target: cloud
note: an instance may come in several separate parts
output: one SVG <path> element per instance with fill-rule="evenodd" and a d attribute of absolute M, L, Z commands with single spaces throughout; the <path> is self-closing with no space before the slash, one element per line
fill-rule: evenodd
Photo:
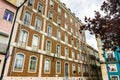
<path fill-rule="evenodd" d="M 83 22 L 84 20 L 84 16 L 91 17 L 95 16 L 94 15 L 94 11 L 96 10 L 99 10 L 101 5 L 102 4 L 104 0 L 61 0 L 61 2 L 65 3 L 67 7 L 71 9 L 71 11 L 75 13 L 77 17 L 79 17 Z"/>
<path fill-rule="evenodd" d="M 71 9 L 72 12 L 76 14 L 76 16 L 80 18 L 80 21 L 81 19 L 83 23 L 84 22 L 84 18 L 85 16 L 90 17 L 94 17 L 94 12 L 95 10 L 98 11 L 100 10 L 100 7 L 104 0 L 59 0 L 64 3 L 65 3 L 67 7 Z M 86 42 L 90 45 L 96 49 L 97 49 L 97 43 L 94 35 L 90 35 L 89 32 L 86 32 Z"/>

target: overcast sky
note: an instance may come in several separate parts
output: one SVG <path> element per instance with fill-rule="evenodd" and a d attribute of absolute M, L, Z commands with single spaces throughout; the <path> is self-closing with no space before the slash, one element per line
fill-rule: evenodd
<path fill-rule="evenodd" d="M 80 18 L 82 21 L 83 22 L 84 22 L 84 18 L 85 16 L 90 17 L 94 17 L 94 13 L 95 9 L 97 11 L 99 11 L 100 7 L 104 0 L 60 0 L 61 2 L 66 4 L 67 7 L 71 9 L 72 12 L 76 14 L 76 16 Z M 87 34 L 87 43 L 89 44 L 96 49 L 97 49 L 97 47 L 95 37 L 88 34 L 90 32 L 86 32 Z"/>

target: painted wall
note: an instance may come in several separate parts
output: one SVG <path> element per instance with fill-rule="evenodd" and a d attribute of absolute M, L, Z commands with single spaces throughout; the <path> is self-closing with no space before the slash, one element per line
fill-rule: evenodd
<path fill-rule="evenodd" d="M 5 33 L 9 35 L 10 34 L 13 22 L 12 23 L 7 21 L 3 19 L 3 14 L 4 16 L 5 9 L 7 9 L 15 13 L 16 10 L 14 6 L 10 5 L 5 1 L 4 0 L 0 0 L 0 31 Z"/>
<path fill-rule="evenodd" d="M 111 76 L 118 76 L 118 80 L 120 80 L 120 49 L 119 47 L 116 51 L 115 50 L 113 54 L 116 61 L 114 62 L 109 62 L 106 64 L 107 68 L 108 76 L 109 80 L 110 80 Z M 110 71 L 110 68 L 111 70 L 110 64 L 116 64 L 116 71 Z M 107 60 L 107 56 L 108 55 L 104 54 L 105 58 L 105 60 Z"/>

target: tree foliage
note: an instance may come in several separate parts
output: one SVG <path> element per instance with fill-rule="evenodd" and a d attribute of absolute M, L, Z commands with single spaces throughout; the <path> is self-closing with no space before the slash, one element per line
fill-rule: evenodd
<path fill-rule="evenodd" d="M 105 12 L 104 13 L 104 15 L 100 14 L 100 12 L 96 11 L 95 10 L 95 14 L 94 18 L 89 18 L 85 17 L 85 21 L 86 23 L 80 28 L 81 30 L 79 31 L 84 30 L 89 30 L 91 34 L 95 34 L 97 38 L 98 35 L 100 35 L 100 37 L 103 43 L 103 50 L 108 49 L 110 49 L 115 50 L 116 48 L 116 46 L 120 46 L 120 0 L 106 0 L 106 2 L 105 0 L 101 6 L 101 11 Z"/>

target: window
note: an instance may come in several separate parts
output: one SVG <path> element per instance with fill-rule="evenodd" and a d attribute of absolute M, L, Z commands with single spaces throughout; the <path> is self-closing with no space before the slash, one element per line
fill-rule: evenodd
<path fill-rule="evenodd" d="M 21 47 L 25 47 L 26 45 L 27 40 L 28 36 L 28 32 L 24 31 L 26 30 L 21 30 L 19 40 L 19 44 Z"/>
<path fill-rule="evenodd" d="M 61 13 L 61 9 L 58 5 L 58 13 Z"/>
<path fill-rule="evenodd" d="M 22 54 L 17 54 L 15 59 L 14 70 L 17 71 L 22 71 L 24 62 L 24 55 Z"/>
<path fill-rule="evenodd" d="M 68 43 L 68 37 L 66 33 L 65 36 L 65 42 Z"/>
<path fill-rule="evenodd" d="M 110 51 L 108 51 L 106 52 L 107 58 L 114 58 L 114 52 Z"/>
<path fill-rule="evenodd" d="M 56 73 L 60 73 L 60 69 L 61 71 L 60 66 L 60 62 L 56 62 Z"/>
<path fill-rule="evenodd" d="M 40 2 L 38 5 L 38 12 L 42 13 L 43 11 L 43 6 Z"/>
<path fill-rule="evenodd" d="M 78 53 L 77 59 L 80 60 L 80 53 Z"/>
<path fill-rule="evenodd" d="M 24 16 L 24 20 L 23 20 L 25 25 L 30 25 L 31 15 L 30 13 L 26 11 Z"/>
<path fill-rule="evenodd" d="M 65 48 L 65 57 L 69 58 L 68 57 L 69 55 L 68 54 L 68 48 Z"/>
<path fill-rule="evenodd" d="M 28 2 L 28 6 L 33 6 L 33 1 L 35 0 L 29 0 Z"/>
<path fill-rule="evenodd" d="M 48 36 L 52 36 L 52 28 L 49 24 L 48 27 Z"/>
<path fill-rule="evenodd" d="M 75 74 L 76 72 L 75 64 L 72 64 L 72 73 Z"/>
<path fill-rule="evenodd" d="M 41 24 L 41 20 L 38 18 L 36 18 L 35 29 L 36 31 L 40 31 Z"/>
<path fill-rule="evenodd" d="M 112 75 L 110 78 L 110 80 L 119 80 L 117 75 Z"/>
<path fill-rule="evenodd" d="M 116 72 L 117 70 L 116 64 L 109 64 L 108 66 L 108 70 L 111 72 Z"/>
<path fill-rule="evenodd" d="M 14 13 L 7 9 L 6 8 L 3 18 L 4 19 L 8 21 L 11 22 L 13 21 Z"/>
<path fill-rule="evenodd" d="M 50 60 L 46 59 L 45 60 L 44 66 L 45 64 L 44 68 L 44 72 L 49 73 L 50 71 Z"/>
<path fill-rule="evenodd" d="M 50 0 L 50 5 L 52 8 L 54 4 L 53 0 Z"/>
<path fill-rule="evenodd" d="M 73 21 L 73 19 L 71 17 L 70 20 L 71 24 Z"/>
<path fill-rule="evenodd" d="M 71 28 L 71 33 L 73 33 L 73 28 Z"/>
<path fill-rule="evenodd" d="M 53 15 L 52 11 L 49 11 L 48 16 L 51 21 L 53 19 Z"/>
<path fill-rule="evenodd" d="M 32 49 L 36 51 L 37 50 L 38 50 L 39 38 L 36 34 L 35 36 L 34 34 L 32 44 Z"/>
<path fill-rule="evenodd" d="M 50 54 L 51 50 L 51 42 L 49 41 L 47 41 L 46 48 L 47 53 Z"/>
<path fill-rule="evenodd" d="M 59 17 L 57 20 L 57 23 L 60 27 L 61 23 L 61 19 Z"/>
<path fill-rule="evenodd" d="M 73 50 L 72 51 L 72 58 L 74 59 L 75 58 L 75 54 Z"/>
<path fill-rule="evenodd" d="M 71 45 L 74 45 L 74 39 L 72 37 L 71 41 Z"/>
<path fill-rule="evenodd" d="M 76 30 L 76 35 L 78 38 L 78 32 Z"/>
<path fill-rule="evenodd" d="M 81 67 L 82 66 L 78 65 L 78 74 L 82 73 L 81 72 Z"/>
<path fill-rule="evenodd" d="M 65 24 L 65 29 L 68 30 L 68 26 L 69 25 Z"/>
<path fill-rule="evenodd" d="M 61 49 L 60 45 L 57 45 L 56 47 L 56 51 L 57 57 L 60 57 Z"/>
<path fill-rule="evenodd" d="M 66 14 L 65 12 L 64 17 L 67 18 L 67 13 Z"/>
<path fill-rule="evenodd" d="M 30 60 L 29 67 L 29 71 L 32 72 L 36 72 L 37 60 L 37 58 L 35 57 L 31 57 Z"/>
<path fill-rule="evenodd" d="M 60 30 L 57 30 L 57 39 L 60 40 L 61 39 L 61 35 Z"/>

